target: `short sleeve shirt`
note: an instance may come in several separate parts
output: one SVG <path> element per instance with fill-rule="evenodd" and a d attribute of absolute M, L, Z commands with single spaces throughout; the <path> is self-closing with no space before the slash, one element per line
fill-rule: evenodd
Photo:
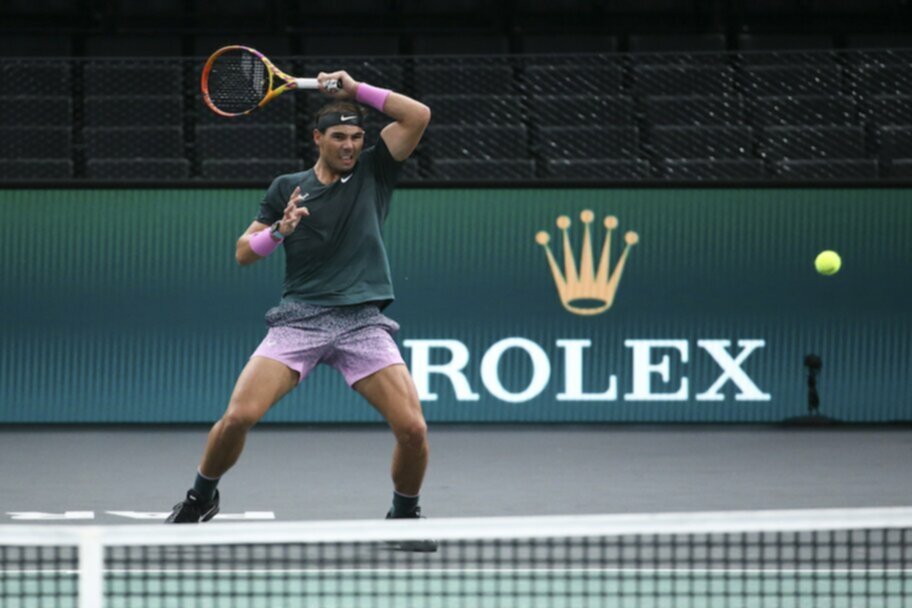
<path fill-rule="evenodd" d="M 296 187 L 300 186 L 304 200 L 297 205 L 308 207 L 310 215 L 303 218 L 294 232 L 283 240 L 286 264 L 283 298 L 325 306 L 341 306 L 377 301 L 383 308 L 394 299 L 389 260 L 382 240 L 382 228 L 389 211 L 394 186 L 404 162 L 395 161 L 381 137 L 375 146 L 363 150 L 352 172 L 329 185 L 321 184 L 312 170 L 280 176 L 274 180 L 262 201 L 257 221 L 270 225 L 281 219 L 289 198 Z"/>

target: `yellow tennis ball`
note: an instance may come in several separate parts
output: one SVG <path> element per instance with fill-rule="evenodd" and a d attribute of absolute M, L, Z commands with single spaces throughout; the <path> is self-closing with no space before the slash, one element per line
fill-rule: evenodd
<path fill-rule="evenodd" d="M 837 252 L 830 250 L 822 251 L 816 258 L 815 263 L 816 270 L 823 275 L 832 275 L 839 271 L 841 264 L 841 258 Z"/>

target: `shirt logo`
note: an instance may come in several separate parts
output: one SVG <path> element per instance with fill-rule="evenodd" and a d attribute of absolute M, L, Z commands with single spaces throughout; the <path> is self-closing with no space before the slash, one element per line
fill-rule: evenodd
<path fill-rule="evenodd" d="M 350 174 L 346 176 L 341 178 L 340 180 L 342 183 L 346 183 L 352 176 L 352 174 Z"/>
<path fill-rule="evenodd" d="M 357 115 L 353 115 L 347 116 L 344 115 L 340 117 L 341 122 L 345 122 L 356 119 L 359 117 Z"/>

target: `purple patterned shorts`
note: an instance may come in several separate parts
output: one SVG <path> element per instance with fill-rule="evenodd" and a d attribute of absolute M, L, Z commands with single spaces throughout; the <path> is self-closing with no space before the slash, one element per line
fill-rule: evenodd
<path fill-rule="evenodd" d="M 299 383 L 320 363 L 325 363 L 339 371 L 350 386 L 362 379 L 388 366 L 405 363 L 392 336 L 400 329 L 398 324 L 382 314 L 376 304 L 362 304 L 349 306 L 327 307 L 292 301 L 284 301 L 268 311 L 265 318 L 269 329 L 266 337 L 251 356 L 263 356 L 280 362 L 299 373 Z"/>

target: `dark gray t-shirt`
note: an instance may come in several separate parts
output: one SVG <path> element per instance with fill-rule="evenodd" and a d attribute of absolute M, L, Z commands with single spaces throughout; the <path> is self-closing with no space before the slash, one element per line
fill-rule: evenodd
<path fill-rule="evenodd" d="M 307 197 L 297 205 L 307 207 L 311 215 L 302 218 L 295 231 L 284 240 L 286 267 L 283 298 L 325 306 L 340 306 L 375 301 L 383 308 L 394 299 L 389 262 L 382 238 L 382 227 L 389 211 L 391 196 L 400 170 L 404 163 L 393 159 L 384 141 L 380 138 L 376 145 L 364 150 L 351 173 L 327 186 L 318 181 L 312 169 L 303 172 L 279 176 L 273 182 L 266 193 L 256 220 L 270 225 L 281 219 L 291 194 L 297 186 L 301 186 L 301 196 Z"/>

